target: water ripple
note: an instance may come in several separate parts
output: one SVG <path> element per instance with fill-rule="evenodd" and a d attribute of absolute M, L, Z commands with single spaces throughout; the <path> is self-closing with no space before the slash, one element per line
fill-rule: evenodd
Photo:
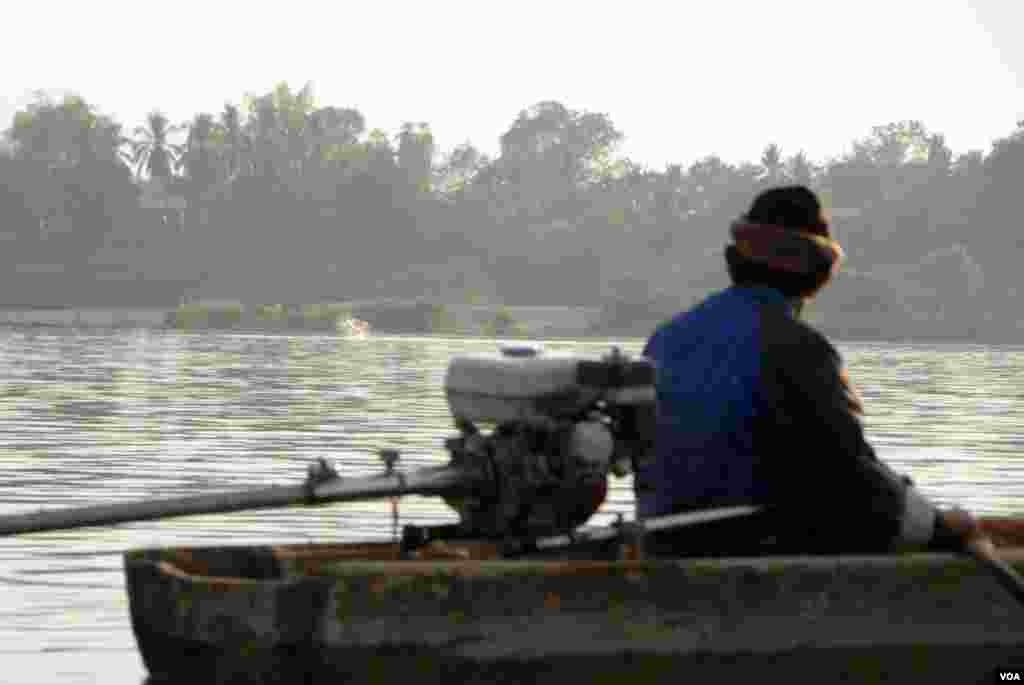
<path fill-rule="evenodd" d="M 0 330 L 0 514 L 302 482 L 308 462 L 324 456 L 344 475 L 367 475 L 379 469 L 378 449 L 398 447 L 407 468 L 444 463 L 443 438 L 454 432 L 441 385 L 447 360 L 454 354 L 495 350 L 497 341 L 396 337 L 350 340 L 329 336 L 298 336 Z M 139 684 L 143 676 L 133 645 L 120 563 L 121 550 L 141 546 L 277 543 L 381 538 L 392 535 L 391 508 L 388 502 L 360 502 L 317 507 L 254 511 L 29 535 L 0 540 L 0 647 L 3 656 L 38 654 L 36 668 L 45 669 L 53 653 L 82 652 L 105 663 L 102 682 Z M 1019 513 L 1024 490 L 1022 389 L 1014 374 L 1024 367 L 1024 350 L 983 346 L 841 345 L 854 382 L 866 399 L 868 435 L 880 455 L 941 503 L 957 502 L 981 513 Z M 434 498 L 407 497 L 400 504 L 401 524 L 453 522 L 454 514 Z M 594 523 L 605 523 L 632 510 L 631 479 L 616 481 Z M 591 342 L 545 341 L 544 349 L 604 352 L 614 343 L 631 353 L 639 352 L 642 340 Z M 40 682 L 73 682 L 58 676 Z"/>

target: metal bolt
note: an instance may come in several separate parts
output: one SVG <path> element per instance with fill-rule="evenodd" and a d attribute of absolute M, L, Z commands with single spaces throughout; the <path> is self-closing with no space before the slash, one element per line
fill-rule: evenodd
<path fill-rule="evenodd" d="M 399 454 L 398 450 L 392 449 L 383 449 L 378 453 L 385 466 L 386 470 L 389 474 L 394 471 L 394 467 L 399 459 Z"/>
<path fill-rule="evenodd" d="M 398 450 L 392 449 L 382 449 L 379 453 L 380 458 L 384 462 L 387 474 L 394 474 L 394 467 L 399 459 L 399 454 Z M 399 544 L 398 529 L 399 531 L 399 497 L 390 497 L 392 513 L 392 538 L 395 545 Z M 404 478 L 399 474 L 403 487 L 404 489 Z"/>
<path fill-rule="evenodd" d="M 337 472 L 332 465 L 328 463 L 325 458 L 320 457 L 315 462 L 308 464 L 308 478 L 311 482 L 320 483 L 338 476 Z"/>

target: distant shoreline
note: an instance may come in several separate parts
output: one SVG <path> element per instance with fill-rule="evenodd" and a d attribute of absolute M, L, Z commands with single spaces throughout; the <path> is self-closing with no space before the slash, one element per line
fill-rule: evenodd
<path fill-rule="evenodd" d="M 148 330 L 166 332 L 210 332 L 305 334 L 347 336 L 344 332 L 337 331 L 333 322 L 322 320 L 259 320 L 251 314 L 231 325 L 224 322 L 209 322 L 201 325 L 177 326 L 172 322 L 176 309 L 152 307 L 78 307 L 38 306 L 22 307 L 0 306 L 0 327 L 26 330 L 109 329 L 120 330 Z M 557 327 L 546 321 L 517 320 L 509 330 L 485 332 L 466 325 L 448 330 L 423 330 L 416 326 L 392 326 L 371 328 L 370 334 L 443 338 L 456 337 L 461 338 L 527 340 L 531 339 L 560 340 L 595 340 L 612 338 L 645 339 L 657 324 L 647 322 L 635 329 L 602 328 L 599 321 L 587 326 Z M 879 337 L 857 333 L 847 334 L 811 321 L 813 325 L 834 340 L 841 343 L 935 344 L 1024 345 L 1024 337 L 1014 340 L 1006 336 L 978 334 L 972 337 L 960 334 L 940 335 L 906 335 Z M 564 309 L 567 314 L 581 322 L 580 308 L 568 307 L 563 308 L 550 307 L 542 309 L 553 310 Z M 520 312 L 539 308 L 508 307 L 501 310 L 509 312 L 514 320 Z M 462 305 L 450 305 L 455 310 Z"/>

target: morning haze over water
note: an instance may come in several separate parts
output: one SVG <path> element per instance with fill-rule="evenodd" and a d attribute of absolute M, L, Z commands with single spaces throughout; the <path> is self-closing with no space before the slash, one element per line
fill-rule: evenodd
<path fill-rule="evenodd" d="M 1010 342 L 1024 339 L 1024 320 L 1017 305 L 1020 212 L 1017 185 L 1024 168 L 1024 128 L 1009 121 L 985 149 L 953 150 L 943 133 L 918 119 L 867 122 L 827 157 L 813 159 L 799 147 L 782 147 L 769 136 L 744 161 L 730 162 L 714 154 L 652 168 L 624 153 L 629 137 L 614 114 L 555 100 L 528 101 L 509 112 L 496 153 L 437 139 L 428 121 L 408 121 L 394 130 L 379 129 L 357 106 L 320 100 L 312 86 L 282 84 L 240 98 L 226 92 L 224 107 L 175 121 L 156 109 L 135 125 L 120 121 L 83 95 L 38 96 L 15 111 L 0 155 L 0 308 L 18 312 L 42 308 L 151 310 L 157 320 L 180 306 L 229 319 L 234 307 L 248 312 L 346 302 L 376 329 L 390 332 L 487 333 L 478 325 L 460 326 L 442 314 L 457 307 L 479 307 L 506 321 L 512 308 L 550 306 L 600 313 L 561 335 L 646 335 L 656 322 L 727 283 L 721 256 L 729 225 L 761 189 L 790 182 L 809 185 L 822 197 L 849 258 L 842 271 L 811 312 L 813 322 L 840 339 Z M 383 301 L 423 301 L 442 313 L 425 321 L 388 320 L 379 307 Z"/>

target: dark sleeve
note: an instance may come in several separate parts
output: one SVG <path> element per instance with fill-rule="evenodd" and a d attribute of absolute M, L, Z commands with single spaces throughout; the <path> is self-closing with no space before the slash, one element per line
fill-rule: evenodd
<path fill-rule="evenodd" d="M 658 348 L 661 335 L 662 335 L 661 329 L 659 326 L 650 336 L 646 342 L 641 355 L 655 360 L 658 356 L 659 352 Z"/>
<path fill-rule="evenodd" d="M 935 510 L 933 506 L 911 487 L 910 481 L 881 462 L 866 439 L 860 418 L 861 400 L 851 388 L 840 355 L 822 335 L 805 325 L 787 318 L 766 316 L 763 332 L 768 448 L 761 461 L 771 483 L 772 498 L 791 511 L 789 519 L 807 535 L 834 538 L 837 547 L 853 545 L 870 549 L 888 547 L 897 542 L 926 545 L 934 533 Z"/>

